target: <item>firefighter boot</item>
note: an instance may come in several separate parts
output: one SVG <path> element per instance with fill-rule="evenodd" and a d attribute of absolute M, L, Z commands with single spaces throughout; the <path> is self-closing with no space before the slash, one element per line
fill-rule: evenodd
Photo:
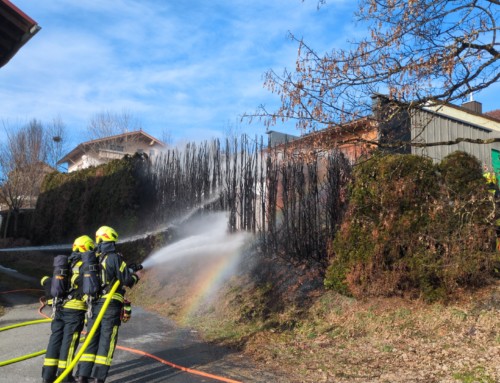
<path fill-rule="evenodd" d="M 95 383 L 104 383 L 105 381 L 101 379 L 95 378 L 96 379 L 92 382 Z"/>
<path fill-rule="evenodd" d="M 77 383 L 90 383 L 89 380 L 89 378 L 87 377 L 82 376 L 78 376 L 77 379 Z"/>

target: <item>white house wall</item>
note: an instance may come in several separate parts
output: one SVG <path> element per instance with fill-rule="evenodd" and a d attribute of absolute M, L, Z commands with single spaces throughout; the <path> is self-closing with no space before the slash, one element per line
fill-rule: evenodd
<path fill-rule="evenodd" d="M 474 114 L 464 109 L 446 105 L 428 105 L 423 108 L 424 110 L 428 110 L 436 114 L 446 116 L 451 118 L 455 120 L 461 121 L 467 124 L 475 125 L 483 127 L 491 130 L 495 130 L 500 131 L 500 123 L 495 121 L 491 119 L 486 116 Z"/>
<path fill-rule="evenodd" d="M 114 159 L 118 159 L 122 158 L 127 154 L 132 155 L 139 151 L 144 153 L 151 157 L 158 153 L 161 148 L 157 145 L 149 145 L 149 143 L 134 141 L 130 143 L 122 143 L 123 147 L 123 151 L 110 150 L 107 146 L 99 149 L 97 153 L 90 151 L 83 155 L 74 162 L 69 164 L 68 168 L 68 172 L 71 172 L 84 169 L 93 166 L 97 166 L 108 162 Z"/>
<path fill-rule="evenodd" d="M 93 166 L 97 166 L 105 162 L 98 159 L 89 154 L 84 154 L 79 160 L 74 163 L 70 164 L 68 167 L 68 172 L 71 172 L 84 169 Z"/>

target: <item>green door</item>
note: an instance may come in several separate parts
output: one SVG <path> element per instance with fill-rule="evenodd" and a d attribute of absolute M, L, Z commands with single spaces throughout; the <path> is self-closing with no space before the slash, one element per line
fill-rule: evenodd
<path fill-rule="evenodd" d="M 500 181 L 500 151 L 493 149 L 491 151 L 492 164 L 493 170 L 494 171 L 498 182 L 499 179 Z"/>

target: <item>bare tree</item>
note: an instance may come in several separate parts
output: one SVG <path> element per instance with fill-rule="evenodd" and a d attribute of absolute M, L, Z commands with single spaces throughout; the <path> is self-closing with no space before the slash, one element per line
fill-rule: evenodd
<path fill-rule="evenodd" d="M 91 119 L 87 127 L 88 140 L 95 140 L 141 129 L 141 123 L 129 113 L 125 111 L 118 113 L 107 111 L 106 111 L 95 114 Z"/>
<path fill-rule="evenodd" d="M 47 136 L 42 124 L 36 120 L 32 120 L 28 124 L 17 131 L 13 132 L 4 125 L 4 129 L 6 134 L 6 140 L 2 145 L 0 151 L 0 172 L 1 176 L 0 189 L 0 202 L 6 205 L 8 213 L 3 235 L 5 238 L 11 216 L 14 215 L 14 234 L 16 233 L 18 216 L 20 209 L 33 206 L 40 191 L 41 184 L 45 175 L 51 168 L 46 164 L 47 154 Z"/>
<path fill-rule="evenodd" d="M 91 118 L 87 127 L 87 131 L 88 143 L 81 148 L 86 152 L 96 154 L 103 150 L 113 150 L 119 152 L 123 150 L 124 146 L 133 142 L 139 138 L 135 135 L 126 135 L 126 133 L 137 131 L 142 129 L 140 121 L 125 111 L 117 113 L 107 111 L 98 113 Z"/>
<path fill-rule="evenodd" d="M 44 126 L 45 139 L 47 150 L 47 158 L 46 160 L 47 164 L 56 169 L 58 168 L 57 162 L 60 160 L 67 151 L 67 146 L 66 127 L 64 123 L 60 117 L 58 117 L 53 119 L 51 123 Z"/>
<path fill-rule="evenodd" d="M 290 36 L 299 46 L 295 71 L 286 70 L 281 75 L 271 70 L 266 75 L 265 86 L 281 96 L 281 107 L 275 111 L 269 111 L 262 107 L 253 115 L 246 116 L 263 118 L 269 126 L 280 120 L 295 120 L 300 130 L 309 131 L 322 127 L 335 126 L 370 114 L 372 106 L 370 96 L 375 93 L 387 94 L 390 99 L 401 101 L 400 105 L 408 110 L 417 108 L 428 102 L 442 103 L 465 99 L 469 95 L 486 88 L 500 79 L 498 28 L 497 24 L 500 5 L 499 0 L 466 0 L 462 1 L 440 0 L 361 0 L 355 19 L 367 28 L 367 37 L 359 41 L 353 42 L 350 49 L 335 49 L 325 54 L 319 54 L 303 40 Z"/>

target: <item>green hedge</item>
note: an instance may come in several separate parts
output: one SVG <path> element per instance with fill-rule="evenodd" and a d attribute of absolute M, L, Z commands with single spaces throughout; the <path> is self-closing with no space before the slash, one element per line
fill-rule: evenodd
<path fill-rule="evenodd" d="M 140 171 L 147 159 L 141 156 L 125 157 L 121 160 L 115 160 L 107 164 L 69 173 L 62 173 L 54 172 L 46 177 L 42 186 L 42 192 L 39 196 L 32 226 L 32 241 L 39 244 L 44 243 L 52 243 L 72 241 L 76 236 L 87 234 L 92 237 L 98 227 L 104 225 L 112 226 L 122 235 L 133 232 L 139 227 L 144 228 L 144 215 L 140 206 L 146 204 L 141 193 L 145 186 L 140 182 L 145 182 Z"/>
<path fill-rule="evenodd" d="M 463 152 L 455 152 L 444 159 L 440 164 L 434 165 L 431 160 L 411 155 L 375 156 L 355 168 L 354 179 L 350 194 L 350 205 L 342 225 L 331 247 L 330 264 L 326 274 L 325 285 L 342 293 L 359 297 L 401 295 L 409 292 L 430 300 L 443 298 L 460 287 L 484 285 L 498 274 L 499 255 L 495 251 L 495 233 L 494 229 L 495 205 L 487 191 L 479 160 Z"/>

